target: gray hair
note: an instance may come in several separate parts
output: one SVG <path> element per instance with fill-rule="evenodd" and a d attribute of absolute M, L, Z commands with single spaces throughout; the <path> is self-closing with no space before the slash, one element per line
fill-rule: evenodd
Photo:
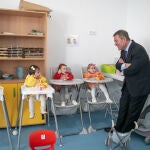
<path fill-rule="evenodd" d="M 120 30 L 116 31 L 113 35 L 113 37 L 117 35 L 121 38 L 125 37 L 127 40 L 130 40 L 130 38 L 127 31 L 123 30 Z"/>

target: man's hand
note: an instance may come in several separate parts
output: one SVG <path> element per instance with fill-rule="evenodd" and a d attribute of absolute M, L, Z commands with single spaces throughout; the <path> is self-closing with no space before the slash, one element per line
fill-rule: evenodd
<path fill-rule="evenodd" d="M 124 63 L 125 63 L 123 59 L 121 58 L 119 58 L 118 62 L 123 64 Z"/>
<path fill-rule="evenodd" d="M 127 68 L 131 66 L 131 63 L 125 63 L 125 67 Z"/>

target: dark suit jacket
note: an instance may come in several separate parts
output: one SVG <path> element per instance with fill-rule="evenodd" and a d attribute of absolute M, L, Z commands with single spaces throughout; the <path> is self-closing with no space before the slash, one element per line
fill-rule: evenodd
<path fill-rule="evenodd" d="M 126 69 L 122 72 L 124 72 L 125 80 L 124 79 L 123 89 L 124 87 L 125 83 L 131 96 L 135 97 L 137 96 L 141 96 L 145 95 L 150 94 L 150 62 L 149 57 L 146 51 L 143 46 L 139 45 L 139 44 L 132 41 L 132 42 L 129 48 L 127 57 L 125 57 L 124 50 L 121 51 L 121 55 L 120 57 L 127 63 L 131 63 L 131 66 Z M 121 68 L 122 63 L 117 62 L 116 65 L 116 67 L 119 71 Z"/>

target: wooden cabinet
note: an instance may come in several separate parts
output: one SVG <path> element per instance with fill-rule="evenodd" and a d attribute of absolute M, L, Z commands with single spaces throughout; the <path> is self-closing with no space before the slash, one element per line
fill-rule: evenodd
<path fill-rule="evenodd" d="M 33 64 L 39 66 L 41 72 L 44 77 L 46 74 L 46 52 L 47 30 L 47 12 L 39 12 L 20 10 L 0 9 L 0 70 L 4 74 L 8 74 L 12 75 L 13 79 L 11 80 L 0 79 L 0 85 L 4 87 L 4 92 L 11 126 L 16 126 L 16 121 L 18 106 L 20 99 L 20 87 L 23 83 L 25 79 L 21 80 L 17 78 L 16 68 L 20 66 L 24 68 L 24 78 L 26 77 L 28 67 Z M 28 105 L 26 100 L 25 103 L 23 118 L 23 125 L 36 124 L 45 123 L 45 120 L 41 120 L 40 107 L 40 102 L 36 102 L 35 107 L 37 107 L 37 115 L 35 115 L 35 119 L 29 119 Z M 0 127 L 6 127 L 0 103 Z M 39 114 L 38 112 L 39 109 Z"/>
<path fill-rule="evenodd" d="M 17 84 L 0 84 L 0 86 L 4 87 L 4 92 L 5 100 L 7 108 L 9 118 L 10 122 L 10 124 L 11 126 L 15 126 L 16 124 L 16 119 L 18 111 L 18 103 L 17 88 Z M 6 127 L 5 118 L 4 120 L 4 115 L 2 107 L 2 104 L 0 104 L 0 116 L 1 120 L 0 123 L 0 127 Z"/>
<path fill-rule="evenodd" d="M 39 66 L 41 70 L 41 72 L 45 77 L 45 72 L 46 50 L 47 28 L 47 13 L 45 12 L 40 12 L 26 11 L 18 10 L 0 9 L 0 63 L 0 69 L 3 73 L 12 74 L 16 77 L 16 69 L 19 65 L 25 68 L 25 71 L 30 65 L 34 64 Z M 24 77 L 26 76 L 27 72 L 26 70 L 24 73 Z"/>
<path fill-rule="evenodd" d="M 7 109 L 10 122 L 11 127 L 15 127 L 16 125 L 16 121 L 18 113 L 18 108 L 21 98 L 21 92 L 20 88 L 23 84 L 23 82 L 17 83 L 18 84 L 14 83 L 13 84 L 10 80 L 9 82 L 11 83 L 4 83 L 0 84 L 0 86 L 4 87 L 4 93 Z M 36 100 L 34 104 L 35 110 L 35 117 L 32 119 L 29 118 L 28 100 L 25 100 L 24 103 L 23 116 L 22 121 L 22 125 L 29 125 L 40 124 L 44 124 L 46 123 L 46 119 L 45 118 L 43 119 L 40 112 L 40 101 Z M 3 111 L 1 102 L 0 104 L 0 128 L 5 127 L 6 127 L 6 125 Z"/>

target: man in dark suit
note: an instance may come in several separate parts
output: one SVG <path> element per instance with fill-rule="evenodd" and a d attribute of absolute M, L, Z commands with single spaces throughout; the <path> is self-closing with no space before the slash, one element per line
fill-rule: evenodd
<path fill-rule="evenodd" d="M 118 132 L 125 133 L 129 132 L 130 130 L 135 128 L 135 124 L 139 117 L 143 107 L 149 94 L 150 94 L 150 62 L 149 57 L 144 47 L 130 39 L 128 34 L 129 33 L 123 30 L 117 30 L 119 31 L 115 32 L 113 36 L 115 45 L 121 52 L 120 58 L 116 64 L 116 68 L 121 71 L 124 75 L 125 77 L 122 89 L 122 94 L 120 100 L 120 105 L 118 117 L 115 128 Z"/>

